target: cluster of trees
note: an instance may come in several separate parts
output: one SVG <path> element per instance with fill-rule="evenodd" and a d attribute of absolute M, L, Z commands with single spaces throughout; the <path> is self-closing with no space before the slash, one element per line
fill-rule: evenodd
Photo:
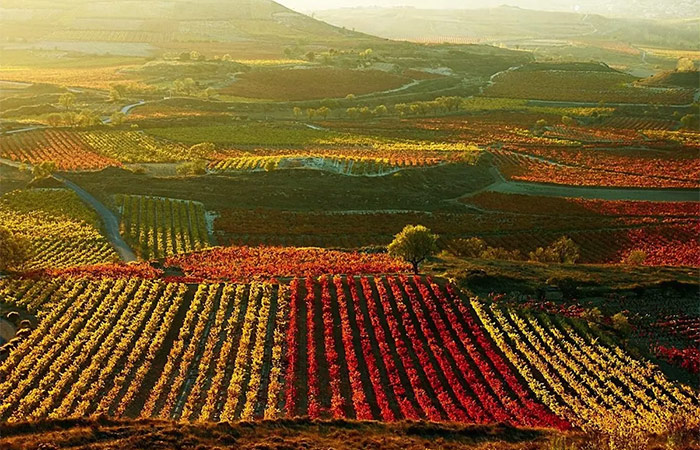
<path fill-rule="evenodd" d="M 367 119 L 395 114 L 399 116 L 416 115 L 414 116 L 423 115 L 435 114 L 443 112 L 459 111 L 463 106 L 463 98 L 456 96 L 442 96 L 430 101 L 418 101 L 410 103 L 400 103 L 388 108 L 384 103 L 374 107 L 364 106 L 355 106 L 347 108 L 345 111 L 346 116 L 351 119 Z M 299 107 L 294 107 L 293 112 L 295 117 L 301 117 L 305 115 L 310 119 L 317 117 L 325 119 L 335 110 L 340 108 L 340 102 L 335 99 L 326 99 L 321 102 L 320 108 L 309 108 L 304 110 Z M 349 94 L 345 100 L 355 100 L 355 95 Z"/>
<path fill-rule="evenodd" d="M 451 242 L 450 247 L 450 252 L 457 256 L 463 257 L 496 260 L 524 260 L 525 258 L 519 250 L 510 251 L 500 247 L 490 247 L 483 239 L 474 237 L 467 239 L 457 239 Z M 545 248 L 540 247 L 528 254 L 528 261 L 546 263 L 557 263 L 572 264 L 578 261 L 580 257 L 580 249 L 569 237 L 562 237 L 549 246 Z"/>
<path fill-rule="evenodd" d="M 72 111 L 68 111 L 60 113 L 52 113 L 47 115 L 45 119 L 48 125 L 54 127 L 64 126 L 77 127 L 84 127 L 98 125 L 102 123 L 101 119 L 95 112 L 87 110 L 83 110 L 78 112 Z"/>
<path fill-rule="evenodd" d="M 429 257 L 437 253 L 437 242 L 439 238 L 423 225 L 407 225 L 394 239 L 387 248 L 389 255 L 403 260 L 410 263 L 415 273 L 418 273 L 419 265 Z M 519 250 L 510 251 L 500 247 L 491 247 L 482 239 L 474 237 L 467 239 L 458 239 L 451 242 L 449 249 L 455 256 L 495 260 L 524 260 Z M 580 248 L 569 238 L 564 236 L 545 248 L 540 247 L 529 253 L 529 260 L 533 262 L 567 264 L 574 264 L 580 259 Z"/>
<path fill-rule="evenodd" d="M 169 90 L 169 95 L 171 96 L 175 95 L 182 96 L 201 97 L 206 99 L 210 99 L 216 95 L 216 91 L 212 87 L 203 88 L 198 82 L 193 79 L 188 77 L 183 79 L 176 79 Z"/>

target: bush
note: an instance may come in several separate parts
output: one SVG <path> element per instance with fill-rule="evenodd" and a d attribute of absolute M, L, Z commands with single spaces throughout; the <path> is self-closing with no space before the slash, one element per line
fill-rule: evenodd
<path fill-rule="evenodd" d="M 630 334 L 632 330 L 632 327 L 628 320 L 625 314 L 620 311 L 611 317 L 612 325 L 615 330 L 625 335 Z"/>
<path fill-rule="evenodd" d="M 631 250 L 626 257 L 623 258 L 622 262 L 627 265 L 636 266 L 643 265 L 646 259 L 647 255 L 646 251 L 640 250 Z"/>
<path fill-rule="evenodd" d="M 200 175 L 206 173 L 207 166 L 207 162 L 202 160 L 203 161 L 195 161 L 181 164 L 177 166 L 176 171 L 178 175 Z"/>
<path fill-rule="evenodd" d="M 580 258 L 580 248 L 569 238 L 564 236 L 546 248 L 539 247 L 534 251 L 529 253 L 529 259 L 534 262 L 551 263 L 558 263 L 573 264 Z"/>
<path fill-rule="evenodd" d="M 473 258 L 480 257 L 483 252 L 487 249 L 487 243 L 481 238 L 474 237 L 467 239 L 456 239 L 451 242 L 449 246 L 449 251 L 456 256 Z"/>
<path fill-rule="evenodd" d="M 517 260 L 521 259 L 521 253 L 517 250 L 509 251 L 503 248 L 499 247 L 489 247 L 484 251 L 482 252 L 480 256 L 482 259 L 495 260 Z"/>

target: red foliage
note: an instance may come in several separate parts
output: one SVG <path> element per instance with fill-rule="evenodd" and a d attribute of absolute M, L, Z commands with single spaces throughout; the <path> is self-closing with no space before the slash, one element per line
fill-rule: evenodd
<path fill-rule="evenodd" d="M 243 247 L 221 247 L 197 253 L 171 257 L 166 260 L 166 267 L 179 266 L 189 276 L 204 280 L 228 280 L 236 282 L 244 282 L 268 279 L 276 277 L 312 277 L 329 274 L 347 274 L 352 275 L 403 272 L 410 270 L 408 265 L 384 254 L 369 254 L 326 250 L 317 248 L 273 247 Z"/>
<path fill-rule="evenodd" d="M 700 373 L 700 349 L 693 347 L 682 349 L 680 349 L 673 347 L 658 346 L 654 350 L 655 355 L 665 360 L 672 364 L 682 368 L 694 374 Z"/>

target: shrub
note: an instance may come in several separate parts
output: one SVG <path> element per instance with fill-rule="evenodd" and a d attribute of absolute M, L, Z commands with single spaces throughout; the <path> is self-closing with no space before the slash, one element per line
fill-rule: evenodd
<path fill-rule="evenodd" d="M 629 322 L 627 317 L 623 312 L 619 312 L 611 317 L 612 325 L 615 330 L 626 335 L 632 332 L 632 327 Z"/>
<path fill-rule="evenodd" d="M 534 251 L 529 253 L 529 259 L 534 262 L 551 263 L 558 263 L 573 264 L 580 258 L 580 248 L 569 238 L 564 236 L 546 248 L 539 247 Z"/>
<path fill-rule="evenodd" d="M 451 242 L 449 246 L 449 251 L 456 256 L 473 258 L 480 257 L 483 252 L 487 249 L 487 243 L 481 238 L 474 237 L 467 239 L 456 239 Z"/>
<path fill-rule="evenodd" d="M 644 264 L 647 256 L 646 252 L 642 250 L 637 249 L 635 250 L 631 250 L 626 257 L 623 258 L 622 262 L 627 265 L 638 266 Z"/>
<path fill-rule="evenodd" d="M 178 175 L 200 175 L 206 173 L 207 166 L 207 162 L 202 160 L 203 161 L 195 161 L 181 164 L 177 166 L 176 171 Z"/>

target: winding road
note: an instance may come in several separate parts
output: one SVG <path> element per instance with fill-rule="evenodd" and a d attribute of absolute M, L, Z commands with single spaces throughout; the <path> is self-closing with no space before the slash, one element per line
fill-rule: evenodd
<path fill-rule="evenodd" d="M 120 257 L 125 262 L 131 262 L 139 260 L 128 244 L 124 241 L 120 233 L 119 222 L 117 216 L 96 198 L 92 195 L 74 183 L 59 175 L 54 174 L 52 177 L 63 184 L 68 188 L 74 191 L 78 196 L 82 200 L 96 212 L 100 218 L 102 222 L 105 235 Z M 19 168 L 24 164 L 14 161 L 3 158 L 0 158 L 0 163 L 12 167 Z M 23 165 L 27 167 L 31 167 L 27 164 Z"/>

